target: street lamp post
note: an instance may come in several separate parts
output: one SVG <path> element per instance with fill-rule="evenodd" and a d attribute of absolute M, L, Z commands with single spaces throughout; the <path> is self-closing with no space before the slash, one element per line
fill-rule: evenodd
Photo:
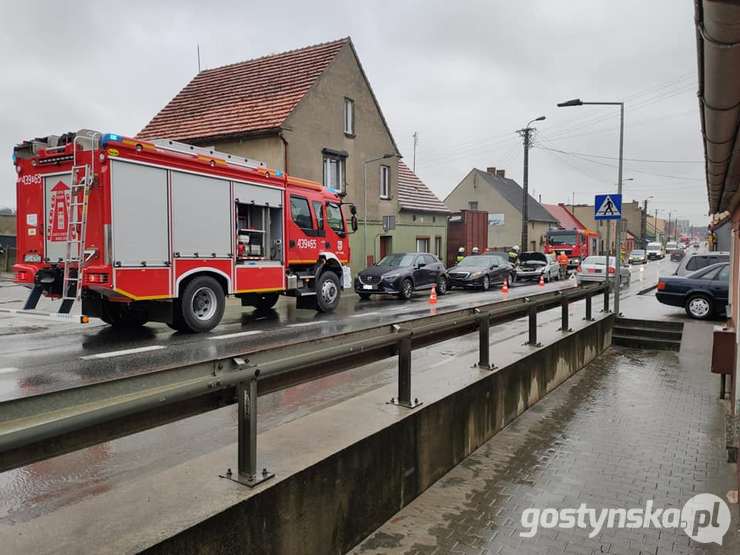
<path fill-rule="evenodd" d="M 619 106 L 620 110 L 619 156 L 618 169 L 618 194 L 622 195 L 623 156 L 624 107 L 624 102 L 585 102 L 580 99 L 575 99 L 556 104 L 559 107 L 565 107 L 589 105 L 606 105 Z M 622 232 L 621 217 L 616 223 L 616 231 L 617 239 L 616 243 L 617 251 L 615 254 L 616 262 L 615 266 L 617 287 L 615 292 L 614 307 L 615 314 L 619 315 L 620 301 L 621 277 L 620 273 L 621 267 L 621 256 Z M 607 271 L 608 269 L 608 255 L 607 257 Z"/>
<path fill-rule="evenodd" d="M 642 218 L 643 222 L 641 226 L 642 244 L 642 248 L 646 250 L 647 244 L 647 226 L 648 212 L 647 208 L 648 204 L 648 200 L 652 199 L 655 197 L 652 195 L 643 200 L 643 205 Z"/>
<path fill-rule="evenodd" d="M 391 158 L 395 156 L 394 154 L 384 154 L 384 155 L 363 161 L 363 213 L 364 211 L 363 220 L 363 254 L 364 264 L 367 264 L 367 219 L 368 211 L 367 188 L 367 166 L 368 164 Z"/>
<path fill-rule="evenodd" d="M 546 120 L 546 116 L 541 116 L 528 122 L 525 128 L 516 131 L 523 137 L 524 151 L 523 180 L 522 220 L 521 241 L 521 250 L 527 251 L 528 235 L 528 180 L 529 152 L 531 145 L 531 133 L 533 129 L 530 126 L 533 122 Z"/>

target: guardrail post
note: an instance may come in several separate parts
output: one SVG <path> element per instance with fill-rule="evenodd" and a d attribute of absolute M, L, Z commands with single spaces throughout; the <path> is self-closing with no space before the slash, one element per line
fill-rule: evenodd
<path fill-rule="evenodd" d="M 237 383 L 238 419 L 238 472 L 234 478 L 230 467 L 222 477 L 227 478 L 250 487 L 253 487 L 275 476 L 264 467 L 260 473 L 257 469 L 257 400 L 258 396 L 257 385 L 258 370 L 253 378 L 245 382 Z"/>
<path fill-rule="evenodd" d="M 489 314 L 485 313 L 478 318 L 479 334 L 479 361 L 477 366 L 480 368 L 489 370 L 493 370 L 497 367 L 491 364 L 490 355 L 490 325 Z"/>
<path fill-rule="evenodd" d="M 567 297 L 563 297 L 561 301 L 561 326 L 560 331 L 567 332 L 571 332 L 572 330 L 569 326 L 569 302 Z"/>
<path fill-rule="evenodd" d="M 589 294 L 585 299 L 586 301 L 586 313 L 585 320 L 588 321 L 593 321 L 592 314 L 592 298 Z"/>
<path fill-rule="evenodd" d="M 528 345 L 529 345 L 538 347 L 542 345 L 537 341 L 537 310 L 535 306 L 530 307 L 528 316 L 529 318 L 529 334 Z"/>
<path fill-rule="evenodd" d="M 609 286 L 607 282 L 607 285 L 604 291 L 604 304 L 602 312 L 609 312 Z"/>
<path fill-rule="evenodd" d="M 391 398 L 391 404 L 408 408 L 414 408 L 422 404 L 417 398 L 411 399 L 411 339 L 410 335 L 406 335 L 400 338 L 398 346 L 398 398 Z"/>

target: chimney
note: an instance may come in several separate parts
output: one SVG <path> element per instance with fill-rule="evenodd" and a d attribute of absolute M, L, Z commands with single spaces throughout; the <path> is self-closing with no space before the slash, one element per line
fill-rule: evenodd
<path fill-rule="evenodd" d="M 504 169 L 500 169 L 495 171 L 496 176 L 504 178 L 505 176 L 505 171 Z"/>
<path fill-rule="evenodd" d="M 496 168 L 494 167 L 488 167 L 486 170 L 487 173 L 494 175 L 496 175 Z"/>

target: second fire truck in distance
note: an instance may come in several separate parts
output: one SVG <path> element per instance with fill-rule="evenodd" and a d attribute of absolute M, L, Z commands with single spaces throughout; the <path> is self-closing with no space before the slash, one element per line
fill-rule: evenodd
<path fill-rule="evenodd" d="M 25 309 L 35 309 L 41 295 L 60 299 L 60 313 L 69 313 L 75 301 L 80 300 L 82 316 L 98 317 L 115 326 L 142 325 L 148 321 L 164 322 L 176 330 L 195 332 L 209 331 L 222 320 L 227 295 L 240 297 L 242 305 L 268 309 L 276 303 L 280 294 L 296 297 L 298 307 L 331 312 L 338 304 L 342 289 L 351 287 L 349 233 L 357 228 L 356 210 L 351 206 L 351 229 L 346 225 L 341 198 L 318 183 L 286 175 L 253 160 L 167 140 L 147 141 L 86 130 L 23 142 L 13 150 L 17 177 L 17 262 L 14 266 L 16 282 L 32 288 Z"/>

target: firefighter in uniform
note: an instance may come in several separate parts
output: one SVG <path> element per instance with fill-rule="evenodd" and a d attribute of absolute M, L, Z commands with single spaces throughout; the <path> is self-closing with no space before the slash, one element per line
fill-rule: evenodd
<path fill-rule="evenodd" d="M 480 253 L 479 248 L 476 246 L 472 248 L 472 255 L 479 255 Z"/>
<path fill-rule="evenodd" d="M 519 253 L 519 247 L 515 245 L 509 250 L 508 254 L 509 262 L 514 266 L 516 266 L 518 261 Z"/>
<path fill-rule="evenodd" d="M 457 255 L 455 261 L 456 259 L 456 264 L 459 264 L 465 257 L 465 251 L 464 247 L 459 247 Z"/>
<path fill-rule="evenodd" d="M 562 279 L 567 278 L 567 270 L 569 259 L 565 252 L 566 251 L 561 251 L 557 258 L 560 268 L 560 275 Z"/>

